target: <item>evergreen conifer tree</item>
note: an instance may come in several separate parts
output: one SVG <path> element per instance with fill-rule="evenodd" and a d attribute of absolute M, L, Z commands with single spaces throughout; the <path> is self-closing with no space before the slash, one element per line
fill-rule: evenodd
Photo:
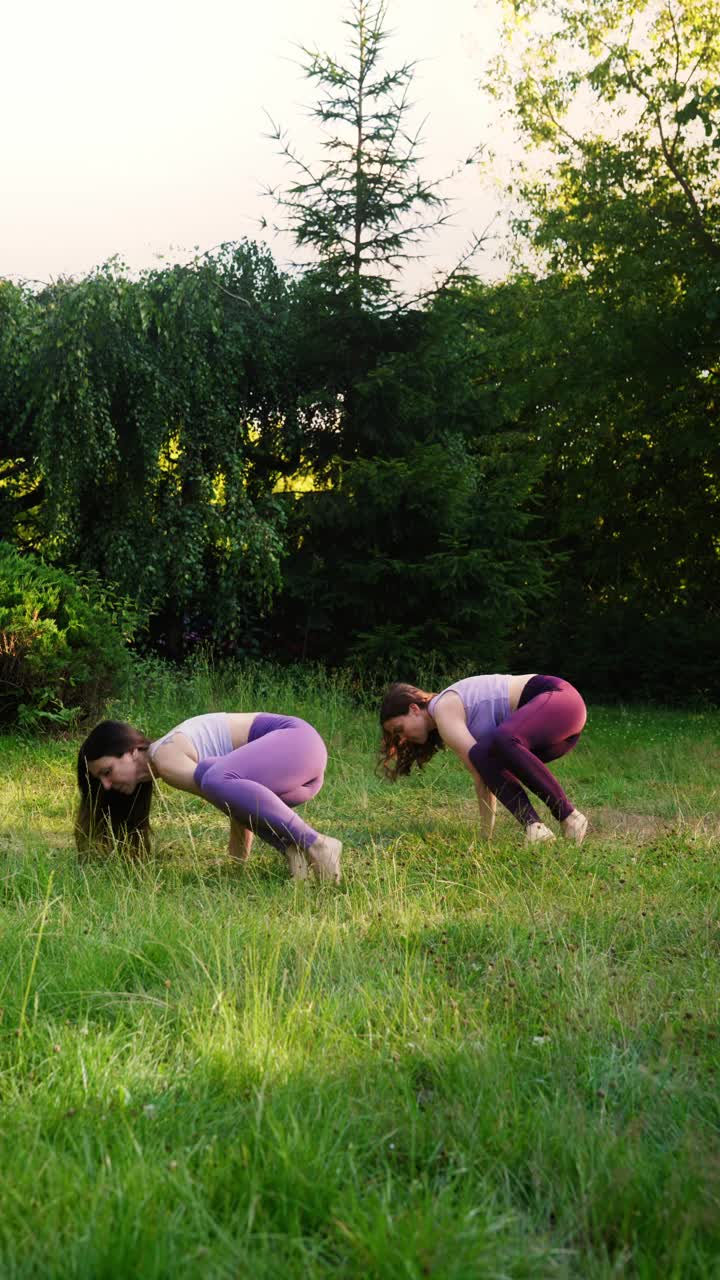
<path fill-rule="evenodd" d="M 271 190 L 298 245 L 310 247 L 317 254 L 319 282 L 356 310 L 384 308 L 392 298 L 394 284 L 421 239 L 448 219 L 447 203 L 438 191 L 438 182 L 427 182 L 419 175 L 420 135 L 409 128 L 411 105 L 408 95 L 416 64 L 408 62 L 391 71 L 381 66 L 387 37 L 385 3 L 352 0 L 351 15 L 344 23 L 351 33 L 349 56 L 341 63 L 327 53 L 303 48 L 305 75 L 318 87 L 318 100 L 309 113 L 322 126 L 324 161 L 315 166 L 302 159 L 281 127 L 274 124 L 272 134 L 295 176 L 286 191 Z"/>

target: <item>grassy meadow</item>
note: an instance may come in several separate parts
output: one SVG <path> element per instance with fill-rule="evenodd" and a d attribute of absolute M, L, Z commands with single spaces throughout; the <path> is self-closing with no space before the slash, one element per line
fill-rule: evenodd
<path fill-rule="evenodd" d="M 501 815 L 492 846 L 477 838 L 472 789 L 460 764 L 446 752 L 414 778 L 391 786 L 375 776 L 376 718 L 353 702 L 343 684 L 310 672 L 236 671 L 175 676 L 149 665 L 113 712 L 157 736 L 185 716 L 221 707 L 303 714 L 321 730 L 331 751 L 325 789 L 304 811 L 311 824 L 345 840 L 343 885 L 291 883 L 278 855 L 259 843 L 246 869 L 224 858 L 228 822 L 207 804 L 164 787 L 154 806 L 154 856 L 140 864 L 111 859 L 78 863 L 71 841 L 75 739 L 1 737 L 0 861 L 0 1278 L 315 1278 L 476 1278 L 720 1277 L 719 910 L 720 733 L 715 713 L 592 707 L 587 730 L 575 752 L 553 767 L 594 826 L 584 846 L 525 847 L 511 819 Z"/>

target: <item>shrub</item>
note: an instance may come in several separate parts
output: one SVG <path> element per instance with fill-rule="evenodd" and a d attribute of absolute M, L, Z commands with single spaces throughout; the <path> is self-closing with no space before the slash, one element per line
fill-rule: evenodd
<path fill-rule="evenodd" d="M 0 541 L 0 725 L 31 728 L 41 723 L 65 724 L 84 714 L 90 714 L 117 689 L 120 681 L 127 676 L 131 660 L 127 645 L 141 620 L 131 604 L 93 576 L 75 576 L 47 565 L 36 557 L 19 554 L 11 545 Z"/>

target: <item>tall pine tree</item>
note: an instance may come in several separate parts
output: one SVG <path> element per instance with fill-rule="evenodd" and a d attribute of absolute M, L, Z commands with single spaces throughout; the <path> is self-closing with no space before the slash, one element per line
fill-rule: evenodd
<path fill-rule="evenodd" d="M 297 244 L 315 250 L 321 283 L 356 309 L 385 307 L 392 298 L 394 286 L 406 262 L 415 256 L 419 242 L 448 218 L 447 205 L 435 182 L 427 182 L 419 175 L 420 137 L 407 123 L 411 108 L 408 96 L 415 65 L 410 61 L 391 71 L 382 66 L 386 38 L 386 4 L 353 0 L 350 17 L 343 22 L 351 34 L 348 57 L 341 63 L 328 53 L 303 49 L 305 75 L 318 89 L 318 99 L 309 114 L 322 126 L 324 159 L 315 166 L 302 159 L 281 127 L 273 125 L 273 135 L 296 178 L 285 191 L 271 191 Z"/>

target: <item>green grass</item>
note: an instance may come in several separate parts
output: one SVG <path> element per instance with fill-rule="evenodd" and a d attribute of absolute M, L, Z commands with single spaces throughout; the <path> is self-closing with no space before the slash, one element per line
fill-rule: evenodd
<path fill-rule="evenodd" d="M 157 734 L 187 714 L 223 706 L 304 714 L 322 730 L 331 751 L 326 787 L 305 811 L 312 824 L 347 841 L 342 887 L 287 881 L 279 856 L 260 845 L 247 871 L 222 860 L 227 824 L 210 806 L 169 790 L 155 813 L 156 854 L 145 864 L 77 863 L 70 839 L 75 741 L 1 739 L 0 863 L 0 1277 L 19 1277 L 388 1277 L 663 1277 L 720 1276 L 720 1107 L 718 1103 L 718 728 L 712 714 L 593 708 L 584 740 L 556 770 L 595 826 L 584 846 L 526 849 L 505 817 L 491 847 L 477 839 L 471 790 L 457 761 L 443 755 L 422 774 L 391 788 L 374 777 L 375 720 L 352 705 L 341 684 L 309 673 L 170 676 L 148 666 L 136 693 L 115 710 Z"/>

